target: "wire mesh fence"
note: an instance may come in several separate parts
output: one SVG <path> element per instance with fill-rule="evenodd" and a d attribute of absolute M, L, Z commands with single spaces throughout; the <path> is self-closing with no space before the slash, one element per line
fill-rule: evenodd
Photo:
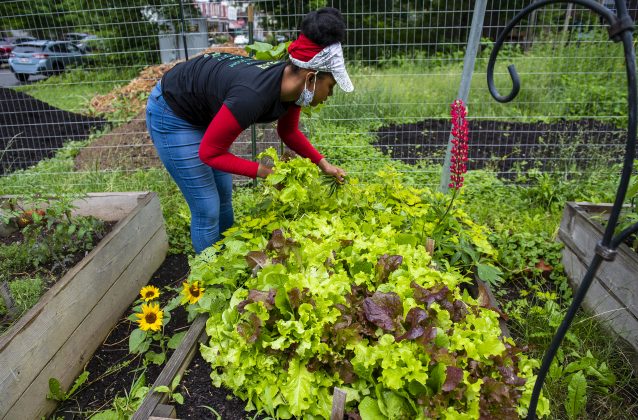
<path fill-rule="evenodd" d="M 0 181 L 4 193 L 18 193 L 22 185 L 39 185 L 43 188 L 62 178 L 70 187 L 88 190 L 102 188 L 117 176 L 137 175 L 133 190 L 145 186 L 141 174 L 161 167 L 147 133 L 143 111 L 148 94 L 163 74 L 178 61 L 211 51 L 245 54 L 245 44 L 255 41 L 277 43 L 295 39 L 302 17 L 321 6 L 339 7 L 348 26 L 344 51 L 355 89 L 353 93 L 336 92 L 323 108 L 303 120 L 303 129 L 320 151 L 351 173 L 364 176 L 394 159 L 401 171 L 423 176 L 435 184 L 449 137 L 448 105 L 456 98 L 463 68 L 463 63 L 475 2 L 455 0 L 402 1 L 324 0 L 235 2 L 231 1 L 127 0 L 71 0 L 54 3 L 42 0 L 6 0 L 0 6 L 2 41 L 0 48 Z M 488 168 L 509 179 L 537 170 L 574 175 L 593 165 L 608 165 L 621 159 L 625 138 L 626 109 L 625 76 L 620 46 L 609 41 L 601 20 L 583 8 L 567 2 L 537 11 L 513 31 L 497 64 L 496 84 L 504 93 L 511 88 L 506 66 L 515 63 L 522 80 L 522 92 L 513 103 L 502 105 L 490 98 L 486 81 L 487 60 L 498 31 L 529 1 L 488 1 L 468 101 L 470 128 L 470 169 Z M 234 143 L 232 152 L 253 160 L 255 152 L 280 144 L 273 125 L 262 125 L 247 131 Z M 638 1 L 627 1 L 633 18 L 638 14 Z M 249 23 L 250 5 L 254 6 L 254 21 Z M 606 5 L 613 8 L 613 2 L 601 0 Z"/>

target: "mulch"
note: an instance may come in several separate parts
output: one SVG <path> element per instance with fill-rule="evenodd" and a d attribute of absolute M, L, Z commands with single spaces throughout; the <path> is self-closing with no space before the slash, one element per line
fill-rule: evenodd
<path fill-rule="evenodd" d="M 5 174 L 34 165 L 41 160 L 49 158 L 68 141 L 86 140 L 91 132 L 102 128 L 107 123 L 104 119 L 96 117 L 90 117 L 65 111 L 49 105 L 26 94 L 5 88 L 0 88 L 0 175 Z"/>

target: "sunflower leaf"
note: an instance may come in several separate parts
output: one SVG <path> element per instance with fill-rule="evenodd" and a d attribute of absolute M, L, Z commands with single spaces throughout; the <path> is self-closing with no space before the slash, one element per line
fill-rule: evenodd
<path fill-rule="evenodd" d="M 135 329 L 131 334 L 129 338 L 129 353 L 137 354 L 138 353 L 142 353 L 148 350 L 150 344 L 147 340 L 147 333 L 140 329 Z"/>
<path fill-rule="evenodd" d="M 149 362 L 151 362 L 157 365 L 162 365 L 166 359 L 166 355 L 164 351 L 159 353 L 151 351 L 150 351 L 145 354 L 145 360 Z"/>
<path fill-rule="evenodd" d="M 173 335 L 169 340 L 167 345 L 169 349 L 177 349 L 181 343 L 186 333 L 186 331 L 182 331 Z"/>

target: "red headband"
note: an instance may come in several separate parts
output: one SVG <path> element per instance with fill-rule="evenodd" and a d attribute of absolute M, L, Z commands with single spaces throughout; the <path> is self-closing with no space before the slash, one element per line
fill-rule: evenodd
<path fill-rule="evenodd" d="M 296 59 L 301 61 L 306 62 L 310 61 L 313 57 L 323 50 L 324 47 L 322 47 L 311 40 L 302 33 L 301 33 L 297 39 L 289 45 L 288 50 L 290 56 Z"/>

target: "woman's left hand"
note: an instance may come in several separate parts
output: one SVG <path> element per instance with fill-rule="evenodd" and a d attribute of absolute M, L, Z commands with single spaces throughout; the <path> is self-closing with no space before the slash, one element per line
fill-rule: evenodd
<path fill-rule="evenodd" d="M 342 169 L 329 163 L 325 158 L 318 162 L 319 168 L 326 174 L 335 177 L 339 183 L 345 182 L 346 172 Z"/>

